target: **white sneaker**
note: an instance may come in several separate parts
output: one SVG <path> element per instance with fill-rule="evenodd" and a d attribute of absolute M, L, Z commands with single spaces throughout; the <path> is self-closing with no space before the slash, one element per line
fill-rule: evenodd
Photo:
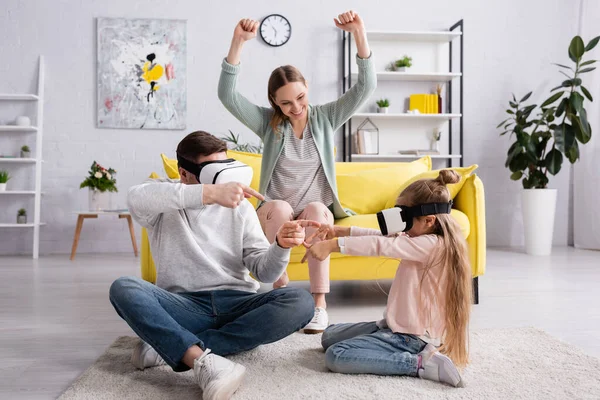
<path fill-rule="evenodd" d="M 160 355 L 148 344 L 142 340 L 140 340 L 135 347 L 132 354 L 131 359 L 132 364 L 137 368 L 141 370 L 146 369 L 144 368 L 159 366 L 163 365 L 167 365 Z"/>
<path fill-rule="evenodd" d="M 438 352 L 434 345 L 429 344 L 418 354 L 422 357 L 421 368 L 418 372 L 419 378 L 445 383 L 455 387 L 464 387 L 462 379 L 458 370 L 450 358 Z"/>
<path fill-rule="evenodd" d="M 220 356 L 210 353 L 210 349 L 206 349 L 203 355 L 194 361 L 194 373 L 199 385 L 203 392 L 203 400 L 222 400 L 229 399 L 238 388 L 242 382 L 246 371 L 245 367 Z"/>
<path fill-rule="evenodd" d="M 312 320 L 304 327 L 303 331 L 307 334 L 314 334 L 321 333 L 327 328 L 329 324 L 328 315 L 327 311 L 323 308 L 319 307 L 316 307 L 314 316 Z"/>

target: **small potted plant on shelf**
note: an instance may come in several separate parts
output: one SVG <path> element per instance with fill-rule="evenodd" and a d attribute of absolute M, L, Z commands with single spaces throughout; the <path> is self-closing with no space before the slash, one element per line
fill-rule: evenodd
<path fill-rule="evenodd" d="M 378 100 L 376 103 L 378 107 L 377 112 L 380 113 L 386 114 L 388 112 L 389 104 L 389 100 L 387 99 L 380 99 L 382 100 Z"/>
<path fill-rule="evenodd" d="M 261 154 L 263 150 L 263 145 L 261 141 L 258 145 L 254 145 L 247 143 L 241 143 L 240 139 L 239 134 L 235 134 L 229 129 L 229 136 L 221 136 L 220 138 L 225 141 L 229 143 L 228 148 L 231 150 L 249 153 L 254 153 Z"/>
<path fill-rule="evenodd" d="M 25 145 L 21 147 L 21 152 L 20 154 L 21 158 L 30 158 L 30 150 L 29 146 Z"/>
<path fill-rule="evenodd" d="M 27 222 L 27 214 L 25 209 L 23 208 L 22 208 L 18 210 L 17 217 L 17 224 L 26 224 Z"/>
<path fill-rule="evenodd" d="M 407 68 L 411 67 L 412 65 L 412 58 L 407 56 L 408 55 L 404 55 L 403 58 L 399 59 L 395 61 L 391 64 L 391 70 L 394 71 L 401 72 L 405 72 Z"/>
<path fill-rule="evenodd" d="M 4 170 L 0 170 L 0 192 L 2 192 L 6 191 L 6 189 L 7 183 L 10 178 L 8 171 Z"/>
<path fill-rule="evenodd" d="M 94 161 L 90 169 L 88 177 L 80 184 L 80 188 L 85 188 L 86 186 L 89 190 L 89 205 L 90 211 L 101 211 L 111 209 L 111 201 L 110 192 L 118 192 L 115 179 L 116 171 L 111 168 L 105 168 L 95 161 Z"/>

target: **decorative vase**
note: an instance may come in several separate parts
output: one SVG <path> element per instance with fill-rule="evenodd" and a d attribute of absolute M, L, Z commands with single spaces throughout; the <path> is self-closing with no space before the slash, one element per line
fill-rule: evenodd
<path fill-rule="evenodd" d="M 88 195 L 89 203 L 89 211 L 103 211 L 111 209 L 111 192 L 107 191 L 103 192 L 95 189 L 89 189 L 89 197 Z"/>
<path fill-rule="evenodd" d="M 388 112 L 388 108 L 390 107 L 378 107 L 377 111 L 378 113 L 387 114 Z"/>
<path fill-rule="evenodd" d="M 527 254 L 544 256 L 551 255 L 554 227 L 557 193 L 557 189 L 524 189 L 522 192 L 522 208 L 523 222 L 525 237 L 525 249 Z"/>
<path fill-rule="evenodd" d="M 6 191 L 7 183 L 0 183 L 0 192 L 2 192 Z"/>
<path fill-rule="evenodd" d="M 27 216 L 25 215 L 18 215 L 17 218 L 17 224 L 26 224 L 27 222 Z"/>
<path fill-rule="evenodd" d="M 15 125 L 18 126 L 30 126 L 31 124 L 29 117 L 25 116 L 18 116 L 15 121 Z"/>
<path fill-rule="evenodd" d="M 26 151 L 21 151 L 20 153 L 20 157 L 23 158 L 30 158 L 30 152 Z"/>

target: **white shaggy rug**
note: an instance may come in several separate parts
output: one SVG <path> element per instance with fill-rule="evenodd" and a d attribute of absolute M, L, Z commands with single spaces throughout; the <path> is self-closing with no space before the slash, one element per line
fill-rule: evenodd
<path fill-rule="evenodd" d="M 324 362 L 324 353 L 320 345 L 320 335 L 294 334 L 283 340 L 230 358 L 248 367 L 246 379 L 234 396 L 233 400 L 302 399 L 534 399 L 600 399 L 600 360 L 584 354 L 576 348 L 560 341 L 537 329 L 482 330 L 471 333 L 471 364 L 462 375 L 467 387 L 458 389 L 431 382 L 409 377 L 383 377 L 368 375 L 345 375 L 328 372 Z M 60 398 L 60 400 L 83 399 L 201 399 L 201 392 L 195 383 L 192 372 L 174 373 L 168 366 L 137 371 L 128 360 L 137 338 L 119 337 L 108 349 Z"/>

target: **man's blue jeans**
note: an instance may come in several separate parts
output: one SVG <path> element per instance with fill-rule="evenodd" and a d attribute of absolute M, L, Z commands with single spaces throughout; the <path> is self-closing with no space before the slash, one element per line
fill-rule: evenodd
<path fill-rule="evenodd" d="M 417 354 L 427 345 L 424 341 L 414 335 L 395 333 L 388 329 L 380 329 L 375 322 L 364 322 L 362 323 L 348 323 L 331 325 L 324 332 L 322 336 L 322 345 L 326 352 L 326 365 L 330 371 L 349 374 L 365 374 L 417 376 L 418 358 Z"/>
<path fill-rule="evenodd" d="M 190 369 L 180 361 L 189 347 L 196 345 L 203 349 L 210 348 L 213 353 L 223 356 L 250 350 L 260 345 L 275 342 L 303 328 L 314 317 L 314 300 L 308 291 L 295 288 L 281 288 L 262 294 L 231 290 L 223 290 L 179 293 L 171 293 L 139 278 L 133 277 L 123 277 L 116 280 L 110 287 L 110 300 L 117 312 L 129 325 L 139 337 L 154 348 L 165 361 L 169 365 L 176 371 L 184 371 Z"/>

